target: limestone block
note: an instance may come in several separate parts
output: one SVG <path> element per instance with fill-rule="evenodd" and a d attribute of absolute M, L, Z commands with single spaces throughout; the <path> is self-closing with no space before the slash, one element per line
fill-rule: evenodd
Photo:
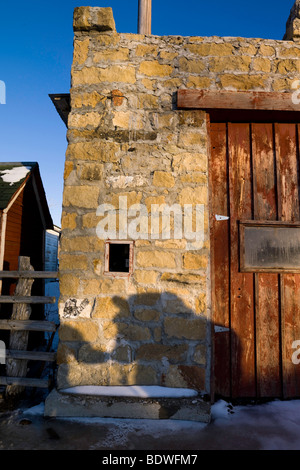
<path fill-rule="evenodd" d="M 104 321 L 102 325 L 103 333 L 105 339 L 111 339 L 121 337 L 127 341 L 148 341 L 151 339 L 151 335 L 149 329 L 145 327 L 135 324 L 128 324 L 123 322 L 115 321 Z"/>
<path fill-rule="evenodd" d="M 78 291 L 79 285 L 79 281 L 78 277 L 72 274 L 61 274 L 60 277 L 60 294 L 63 296 L 76 296 Z"/>
<path fill-rule="evenodd" d="M 217 44 L 212 42 L 210 43 L 194 44 L 190 44 L 186 46 L 187 49 L 194 54 L 196 54 L 200 56 L 221 56 L 219 57 L 230 55 L 232 54 L 234 48 L 232 44 Z"/>
<path fill-rule="evenodd" d="M 67 161 L 65 162 L 64 175 L 64 180 L 66 180 L 70 175 L 73 170 L 74 167 L 73 162 Z"/>
<path fill-rule="evenodd" d="M 81 41 L 78 40 L 74 41 L 74 43 L 73 64 L 82 64 L 87 60 L 90 40 L 86 39 Z"/>
<path fill-rule="evenodd" d="M 140 74 L 143 74 L 149 77 L 166 77 L 171 75 L 173 70 L 172 66 L 160 64 L 158 61 L 145 61 L 140 64 L 139 71 Z"/>
<path fill-rule="evenodd" d="M 191 366 L 171 365 L 168 371 L 165 376 L 164 382 L 166 387 L 175 387 L 192 388 L 200 391 L 205 389 L 205 371 L 203 367 L 197 366 Z"/>
<path fill-rule="evenodd" d="M 58 345 L 56 360 L 57 364 L 59 365 L 65 363 L 69 363 L 75 361 L 76 361 L 77 352 L 76 348 L 71 346 L 70 344 L 64 343 L 60 341 Z"/>
<path fill-rule="evenodd" d="M 97 141 L 85 142 L 69 143 L 66 154 L 67 158 L 74 160 L 84 160 L 102 162 L 116 162 L 119 160 L 118 153 L 120 147 L 117 143 L 113 142 L 104 142 L 99 140 Z"/>
<path fill-rule="evenodd" d="M 48 396 L 45 403 L 45 417 L 97 417 L 131 419 L 161 419 L 203 422 L 208 424 L 211 420 L 210 403 L 205 401 L 198 397 L 184 398 L 152 398 L 136 397 L 132 398 L 124 396 L 123 397 L 99 396 L 99 394 L 92 395 L 76 394 L 68 393 L 63 389 L 60 393 L 54 388 Z"/>
<path fill-rule="evenodd" d="M 150 196 L 146 198 L 145 199 L 145 204 L 149 213 L 151 212 L 151 207 L 152 205 L 156 205 L 158 204 L 159 206 L 166 203 L 165 196 L 159 195 L 161 196 Z"/>
<path fill-rule="evenodd" d="M 80 363 L 76 362 L 65 364 L 61 364 L 58 369 L 57 378 L 57 385 L 58 389 L 81 385 L 107 385 L 109 382 L 109 369 L 107 363 L 93 364 L 88 364 L 84 362 Z"/>
<path fill-rule="evenodd" d="M 100 95 L 98 92 L 94 91 L 93 92 L 87 93 L 71 93 L 71 104 L 72 108 L 91 107 L 93 108 L 100 103 L 104 104 L 107 98 L 107 97 Z"/>
<path fill-rule="evenodd" d="M 100 288 L 99 292 L 103 294 L 116 294 L 125 293 L 125 280 L 123 279 L 104 279 L 100 281 Z"/>
<path fill-rule="evenodd" d="M 130 311 L 128 303 L 126 299 L 118 296 L 109 297 L 111 296 L 104 297 L 98 297 L 95 308 L 93 312 L 93 318 L 104 318 L 108 319 L 117 318 L 125 318 L 130 317 Z"/>
<path fill-rule="evenodd" d="M 205 269 L 207 267 L 208 259 L 207 255 L 191 253 L 185 253 L 183 256 L 183 268 L 193 270 Z"/>
<path fill-rule="evenodd" d="M 106 352 L 102 345 L 96 344 L 90 345 L 92 344 L 85 344 L 79 349 L 78 356 L 78 361 L 81 362 L 89 364 L 90 363 L 98 364 L 99 363 L 103 363 L 106 359 Z"/>
<path fill-rule="evenodd" d="M 99 328 L 97 323 L 90 319 L 86 319 L 82 320 L 76 319 L 78 320 L 65 320 L 61 322 L 59 330 L 59 337 L 61 341 L 68 341 L 93 342 L 97 340 L 99 335 Z"/>
<path fill-rule="evenodd" d="M 205 112 L 192 110 L 185 110 L 178 113 L 179 117 L 179 125 L 181 126 L 183 125 L 199 129 L 204 124 L 206 120 L 206 116 Z"/>
<path fill-rule="evenodd" d="M 298 60 L 288 59 L 284 59 L 282 60 L 278 60 L 277 63 L 277 69 L 280 74 L 284 75 L 291 72 L 298 73 L 299 73 L 300 69 L 300 61 Z"/>
<path fill-rule="evenodd" d="M 271 71 L 272 63 L 270 59 L 263 58 L 259 57 L 261 58 L 255 58 L 253 61 L 253 70 L 256 71 L 260 71 L 268 73 Z"/>
<path fill-rule="evenodd" d="M 95 236 L 80 236 L 69 238 L 63 236 L 61 242 L 61 250 L 69 253 L 75 251 L 83 252 L 86 253 L 91 252 L 93 253 L 97 251 L 104 251 L 104 241 Z"/>
<path fill-rule="evenodd" d="M 241 75 L 231 74 L 225 74 L 220 77 L 220 83 L 222 88 L 227 88 L 246 91 L 256 89 L 265 89 L 266 82 L 268 77 L 259 75 L 249 75 L 245 74 L 245 75 L 239 74 Z"/>
<path fill-rule="evenodd" d="M 155 186 L 168 188 L 172 188 L 175 184 L 175 180 L 172 174 L 167 172 L 161 171 L 156 171 L 154 172 L 153 181 L 153 185 Z"/>
<path fill-rule="evenodd" d="M 92 186 L 83 185 L 81 186 L 69 186 L 65 187 L 63 197 L 63 206 L 67 207 L 71 206 L 72 207 L 79 207 L 91 209 L 94 208 L 95 210 L 98 206 L 99 194 L 100 191 L 98 187 Z"/>
<path fill-rule="evenodd" d="M 136 360 L 155 361 L 161 361 L 162 357 L 167 359 L 170 364 L 179 363 L 186 360 L 187 356 L 188 349 L 188 345 L 184 344 L 176 345 L 150 344 L 144 344 L 139 347 L 136 354 Z"/>
<path fill-rule="evenodd" d="M 189 314 L 189 315 L 193 314 L 193 306 L 192 299 L 180 299 L 179 297 L 175 296 L 175 298 L 168 300 L 167 299 L 164 303 L 164 311 L 168 313 L 175 314 Z"/>
<path fill-rule="evenodd" d="M 176 268 L 176 263 L 175 254 L 171 252 L 152 250 L 154 251 L 139 251 L 137 254 L 137 265 L 140 267 L 149 267 L 170 268 Z"/>
<path fill-rule="evenodd" d="M 142 321 L 148 322 L 155 321 L 155 322 L 159 320 L 161 315 L 159 311 L 153 309 L 140 307 L 136 309 L 134 313 L 134 317 L 139 320 Z"/>
<path fill-rule="evenodd" d="M 157 50 L 157 46 L 155 45 L 149 44 L 145 44 L 143 45 L 138 45 L 136 48 L 135 55 L 138 57 L 143 57 L 147 55 L 149 55 L 152 57 L 156 57 L 158 53 Z"/>
<path fill-rule="evenodd" d="M 110 378 L 110 385 L 134 385 L 138 384 L 145 385 L 157 385 L 157 379 L 155 370 L 150 366 L 143 365 L 139 363 L 125 364 L 112 363 L 109 370 Z"/>
<path fill-rule="evenodd" d="M 283 57 L 300 57 L 300 47 L 299 47 L 293 46 L 295 47 L 282 47 L 280 50 L 280 56 Z"/>
<path fill-rule="evenodd" d="M 185 148 L 190 147 L 194 147 L 205 146 L 206 144 L 206 137 L 198 131 L 183 131 L 183 129 L 180 133 L 179 138 L 179 143 Z"/>
<path fill-rule="evenodd" d="M 103 50 L 100 52 L 95 52 L 93 56 L 93 62 L 96 63 L 110 62 L 127 61 L 129 58 L 129 49 L 127 48 L 118 48 L 120 49 L 112 50 Z"/>
<path fill-rule="evenodd" d="M 143 121 L 143 116 L 129 111 L 119 111 L 114 113 L 113 120 L 113 125 L 124 129 L 139 130 L 143 129 L 144 126 Z"/>
<path fill-rule="evenodd" d="M 156 284 L 158 276 L 159 273 L 157 271 L 139 270 L 135 270 L 134 273 L 134 277 L 139 284 Z"/>
<path fill-rule="evenodd" d="M 93 163 L 87 163 L 83 163 L 77 164 L 77 172 L 80 179 L 80 180 L 87 181 L 99 181 L 102 179 L 103 175 L 104 168 L 103 164 Z"/>
<path fill-rule="evenodd" d="M 240 71 L 245 72 L 249 71 L 250 66 L 251 62 L 251 57 L 245 56 L 240 57 L 238 56 L 233 57 L 230 56 L 226 57 L 211 58 L 209 64 L 209 68 L 211 72 L 222 72 L 227 70 L 230 71 Z"/>
<path fill-rule="evenodd" d="M 173 316 L 171 317 L 167 317 L 164 321 L 165 334 L 170 338 L 173 338 L 189 340 L 204 340 L 206 335 L 206 319 L 201 317 L 189 318 L 190 319 L 173 317 Z"/>
<path fill-rule="evenodd" d="M 135 297 L 134 300 L 134 304 L 140 306 L 153 306 L 158 303 L 159 299 L 160 301 L 161 294 L 154 289 L 149 289 L 148 287 L 144 289 L 142 288 L 138 288 L 138 293 Z"/>
<path fill-rule="evenodd" d="M 100 280 L 96 279 L 89 279 L 87 280 L 83 280 L 82 283 L 83 294 L 85 295 L 89 295 L 96 296 L 100 289 Z"/>
<path fill-rule="evenodd" d="M 88 264 L 86 255 L 82 255 L 66 254 L 64 253 L 60 255 L 60 264 L 59 266 L 61 271 L 68 270 L 78 269 L 85 270 L 87 269 L 87 264 Z"/>
<path fill-rule="evenodd" d="M 187 87 L 190 88 L 209 88 L 212 83 L 212 80 L 208 77 L 202 77 L 194 75 L 190 75 L 187 83 Z"/>
<path fill-rule="evenodd" d="M 117 346 L 112 352 L 112 359 L 122 362 L 131 362 L 132 360 L 132 350 L 130 346 L 128 345 L 124 345 L 126 346 Z"/>
<path fill-rule="evenodd" d="M 125 192 L 117 193 L 113 194 L 109 202 L 118 210 L 120 201 L 119 197 L 126 197 L 127 199 L 127 208 L 128 208 L 132 205 L 136 204 L 140 204 L 143 194 L 142 192 L 131 191 Z"/>
<path fill-rule="evenodd" d="M 136 83 L 135 69 L 133 66 L 127 65 L 112 65 L 106 68 L 94 67 L 85 67 L 80 70 L 73 70 L 72 77 L 72 86 L 83 85 L 87 85 L 98 84 L 103 82 L 116 83 L 114 82 L 132 84 Z"/>
<path fill-rule="evenodd" d="M 180 177 L 180 180 L 184 183 L 197 183 L 203 185 L 207 183 L 207 175 L 205 175 L 201 173 L 191 173 L 193 174 L 184 175 Z"/>
<path fill-rule="evenodd" d="M 207 172 L 207 155 L 200 153 L 190 153 L 184 152 L 179 154 L 174 155 L 173 160 L 173 166 L 174 170 L 179 174 L 188 173 L 193 173 L 197 171 L 200 172 Z"/>
<path fill-rule="evenodd" d="M 69 118 L 68 123 L 69 127 L 88 127 L 86 126 L 98 127 L 100 124 L 102 117 L 98 114 L 100 113 L 93 112 L 89 112 L 84 114 L 74 113 L 74 112 L 69 115 Z"/>
<path fill-rule="evenodd" d="M 61 222 L 61 226 L 62 230 L 66 229 L 70 229 L 71 230 L 75 229 L 77 225 L 76 221 L 77 215 L 78 214 L 74 212 L 70 213 L 63 211 L 62 214 Z"/>
<path fill-rule="evenodd" d="M 201 293 L 195 301 L 195 313 L 200 313 L 204 315 L 206 314 L 207 305 L 206 300 L 206 295 L 204 292 L 202 295 Z"/>
<path fill-rule="evenodd" d="M 100 31 L 115 31 L 115 22 L 113 17 L 113 13 L 111 8 L 92 7 L 86 6 L 81 7 L 74 8 L 73 23 L 73 27 L 74 31 L 89 31 L 93 30 Z"/>
<path fill-rule="evenodd" d="M 269 57 L 274 56 L 276 52 L 274 47 L 268 45 L 262 44 L 261 45 L 259 51 L 260 55 L 267 57 Z"/>
<path fill-rule="evenodd" d="M 179 59 L 179 72 L 184 72 L 193 73 L 197 74 L 203 72 L 205 69 L 205 63 L 200 60 L 194 60 L 183 57 Z"/>
<path fill-rule="evenodd" d="M 195 188 L 189 187 L 187 187 L 181 190 L 178 197 L 179 198 L 179 202 L 182 206 L 185 204 L 190 204 L 194 205 L 199 204 L 206 204 L 208 196 L 207 191 L 207 187 L 205 186 L 199 186 Z"/>
<path fill-rule="evenodd" d="M 289 91 L 293 90 L 292 85 L 295 80 L 295 79 L 284 78 L 280 78 L 278 79 L 274 79 L 272 87 L 274 91 Z"/>
<path fill-rule="evenodd" d="M 296 41 L 300 39 L 300 19 L 292 16 L 292 17 L 289 18 L 288 23 L 287 21 L 286 33 L 283 39 L 286 40 L 292 40 Z"/>
<path fill-rule="evenodd" d="M 197 345 L 195 349 L 195 351 L 193 357 L 194 362 L 195 362 L 198 364 L 205 365 L 206 363 L 206 349 L 205 345 Z"/>
<path fill-rule="evenodd" d="M 204 286 L 206 282 L 206 278 L 203 276 L 199 274 L 185 273 L 170 273 L 166 272 L 161 275 L 161 281 L 163 281 L 181 284 L 187 285 L 194 284 L 199 284 L 203 286 Z"/>
<path fill-rule="evenodd" d="M 181 250 L 186 248 L 186 240 L 184 239 L 173 239 L 168 240 L 156 240 L 155 242 L 155 246 L 167 249 L 172 249 Z"/>

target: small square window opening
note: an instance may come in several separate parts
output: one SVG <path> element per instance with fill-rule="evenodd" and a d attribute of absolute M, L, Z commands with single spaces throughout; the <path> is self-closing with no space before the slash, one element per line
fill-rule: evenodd
<path fill-rule="evenodd" d="M 127 275 L 132 272 L 133 242 L 123 242 L 117 241 L 115 242 L 106 242 L 105 259 L 105 274 L 112 274 Z"/>

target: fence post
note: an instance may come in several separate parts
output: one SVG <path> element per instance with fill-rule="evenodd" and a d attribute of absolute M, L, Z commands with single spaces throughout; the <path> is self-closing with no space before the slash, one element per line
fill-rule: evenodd
<path fill-rule="evenodd" d="M 26 377 L 27 369 L 27 360 L 21 359 L 7 359 L 7 375 L 11 377 Z M 9 345 L 9 349 L 18 350 L 26 350 L 28 342 L 28 331 L 11 331 Z M 11 317 L 12 320 L 29 320 L 31 313 L 31 308 L 30 304 L 17 303 L 13 305 L 13 309 Z M 19 296 L 30 296 L 32 286 L 34 279 L 19 278 L 14 295 Z M 34 269 L 30 263 L 30 258 L 21 256 L 19 259 L 19 271 L 33 271 Z M 17 395 L 23 391 L 25 388 L 17 385 L 7 385 L 6 392 L 7 396 Z"/>

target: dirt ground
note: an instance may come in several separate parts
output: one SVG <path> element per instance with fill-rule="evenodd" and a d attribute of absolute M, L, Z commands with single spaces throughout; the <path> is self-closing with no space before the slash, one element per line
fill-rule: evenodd
<path fill-rule="evenodd" d="M 43 417 L 44 404 L 40 397 L 36 396 L 34 400 L 24 400 L 16 408 L 8 410 L 3 408 L 0 414 L 0 450 L 67 450 L 136 451 L 140 450 L 155 451 L 245 450 L 300 450 L 300 401 L 288 402 L 273 402 L 259 405 L 236 407 L 222 401 L 213 406 L 212 420 L 210 424 L 187 421 L 163 420 L 147 420 L 96 418 L 67 418 L 61 419 Z"/>

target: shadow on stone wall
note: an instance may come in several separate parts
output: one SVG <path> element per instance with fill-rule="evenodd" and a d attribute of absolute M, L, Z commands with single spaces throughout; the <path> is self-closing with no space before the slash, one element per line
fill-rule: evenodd
<path fill-rule="evenodd" d="M 204 393 L 207 392 L 209 381 L 209 370 L 207 357 L 210 347 L 210 323 L 203 314 L 196 315 L 190 307 L 175 294 L 168 292 L 153 292 L 131 296 L 127 298 L 120 296 L 98 298 L 92 308 L 88 317 L 82 312 L 76 315 L 77 302 L 73 299 L 73 308 L 64 317 L 59 331 L 60 341 L 58 351 L 58 367 L 57 384 L 59 389 L 79 385 L 153 385 L 192 388 Z"/>
<path fill-rule="evenodd" d="M 216 363 L 228 386 L 223 388 L 227 397 L 231 397 L 231 372 L 230 368 L 231 350 L 231 341 L 236 345 L 235 387 L 242 392 L 255 389 L 255 378 L 251 372 L 242 374 L 238 367 L 239 361 L 243 353 L 239 339 L 223 325 L 212 325 L 203 312 L 198 314 L 184 301 L 173 293 L 167 291 L 148 293 L 130 296 L 128 299 L 121 296 L 103 297 L 96 300 L 88 316 L 85 312 L 78 313 L 77 302 L 73 298 L 73 309 L 69 309 L 62 322 L 59 333 L 57 388 L 62 389 L 80 385 L 155 385 L 178 388 L 191 388 L 205 395 L 210 395 L 211 367 L 212 362 Z M 211 345 L 211 336 L 212 328 L 224 344 L 218 352 L 218 357 L 215 362 Z"/>

